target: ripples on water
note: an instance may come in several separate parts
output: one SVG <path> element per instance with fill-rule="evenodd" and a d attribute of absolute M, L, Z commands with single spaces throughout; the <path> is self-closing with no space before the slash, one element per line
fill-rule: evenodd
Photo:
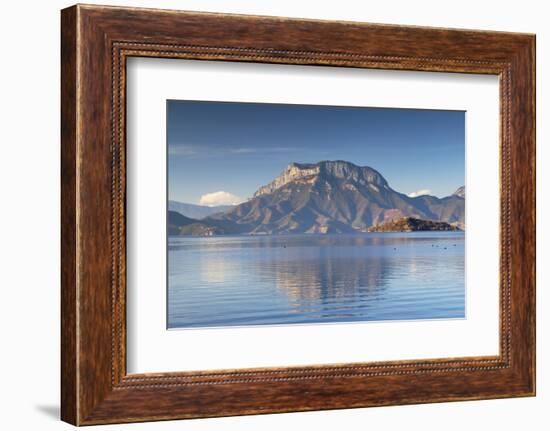
<path fill-rule="evenodd" d="M 464 232 L 418 232 L 414 233 L 373 233 L 353 235 L 300 235 L 268 236 L 170 237 L 168 247 L 168 328 L 178 328 L 282 324 L 424 319 L 464 318 L 465 311 Z"/>

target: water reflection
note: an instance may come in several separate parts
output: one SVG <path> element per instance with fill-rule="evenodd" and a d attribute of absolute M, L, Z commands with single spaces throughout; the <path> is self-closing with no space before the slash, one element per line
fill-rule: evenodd
<path fill-rule="evenodd" d="M 256 237 L 169 238 L 169 278 L 168 305 L 169 327 L 178 327 L 275 324 L 401 319 L 464 317 L 464 235 L 455 232 L 445 233 L 338 235 L 332 236 L 303 235 Z"/>
<path fill-rule="evenodd" d="M 368 260 L 364 259 L 335 257 L 326 256 L 316 261 L 291 260 L 273 265 L 267 265 L 258 270 L 267 277 L 273 277 L 279 289 L 285 293 L 293 302 L 320 301 L 324 303 L 329 303 L 341 298 L 351 299 L 362 294 L 378 291 L 384 289 L 385 281 L 383 273 L 389 271 L 389 262 L 385 259 L 376 256 Z"/>

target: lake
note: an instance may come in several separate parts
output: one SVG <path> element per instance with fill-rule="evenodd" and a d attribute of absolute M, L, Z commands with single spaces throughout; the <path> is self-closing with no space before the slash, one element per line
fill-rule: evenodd
<path fill-rule="evenodd" d="M 260 325 L 275 325 L 423 319 L 465 318 L 465 236 L 463 232 L 416 232 L 412 233 L 370 233 L 351 235 L 317 235 L 309 234 L 258 236 L 168 237 L 168 325 L 169 329 L 186 328 Z"/>

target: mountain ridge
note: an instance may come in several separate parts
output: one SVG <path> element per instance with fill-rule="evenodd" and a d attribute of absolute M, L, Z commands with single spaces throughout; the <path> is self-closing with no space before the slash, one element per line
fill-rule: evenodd
<path fill-rule="evenodd" d="M 392 189 L 382 175 L 373 168 L 366 166 L 358 166 L 350 162 L 338 160 L 313 163 L 290 163 L 285 170 L 270 183 L 259 188 L 251 199 L 224 212 L 204 217 L 203 222 L 234 232 L 252 234 L 313 233 L 340 233 L 367 232 L 370 227 L 375 226 L 405 217 L 445 222 L 464 228 L 464 197 L 456 194 L 442 198 L 426 195 L 411 197 Z"/>
<path fill-rule="evenodd" d="M 461 186 L 451 195 L 453 196 L 457 196 L 462 198 L 465 199 L 465 193 L 466 188 L 465 186 Z"/>
<path fill-rule="evenodd" d="M 290 163 L 284 171 L 269 184 L 261 187 L 254 193 L 253 197 L 258 197 L 262 195 L 272 193 L 279 188 L 293 181 L 300 181 L 316 175 L 329 174 L 339 178 L 351 178 L 363 184 L 368 183 L 376 184 L 379 186 L 388 187 L 387 182 L 379 172 L 370 167 L 366 166 L 361 167 L 345 161 L 339 160 L 334 161 L 321 161 L 317 163 L 298 163 L 294 162 Z"/>

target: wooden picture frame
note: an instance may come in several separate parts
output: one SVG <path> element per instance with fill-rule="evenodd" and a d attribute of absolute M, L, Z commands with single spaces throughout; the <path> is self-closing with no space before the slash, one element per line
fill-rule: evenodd
<path fill-rule="evenodd" d="M 535 35 L 524 34 L 400 26 L 111 7 L 77 5 L 62 11 L 61 43 L 62 55 L 62 128 L 62 232 L 61 419 L 75 425 L 82 425 L 360 407 L 528 396 L 535 395 Z M 500 79 L 501 184 L 500 355 L 492 357 L 475 357 L 277 368 L 128 375 L 126 371 L 125 267 L 125 64 L 130 56 L 312 65 L 401 70 L 455 72 L 499 75 Z"/>

